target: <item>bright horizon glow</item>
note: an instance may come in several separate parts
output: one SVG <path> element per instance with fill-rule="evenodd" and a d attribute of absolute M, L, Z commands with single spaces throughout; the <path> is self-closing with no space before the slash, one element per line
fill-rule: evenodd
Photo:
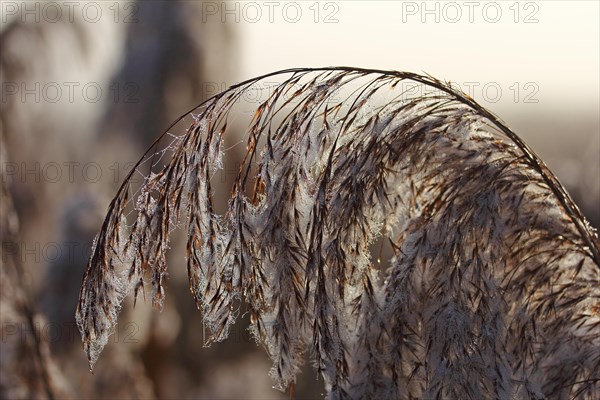
<path fill-rule="evenodd" d="M 467 2 L 425 2 L 430 14 L 423 13 L 423 2 L 359 1 L 318 2 L 297 2 L 303 15 L 296 23 L 286 22 L 282 7 L 291 2 L 282 1 L 272 10 L 273 22 L 269 23 L 267 2 L 240 2 L 240 22 L 234 28 L 239 35 L 239 48 L 242 53 L 239 80 L 290 67 L 343 65 L 370 68 L 402 70 L 430 74 L 438 78 L 456 82 L 466 90 L 470 84 L 475 98 L 486 106 L 492 105 L 497 109 L 521 107 L 527 95 L 538 103 L 527 103 L 526 107 L 546 109 L 573 105 L 598 110 L 600 57 L 599 3 L 594 1 L 572 2 L 498 2 L 478 1 L 473 7 Z M 338 23 L 324 23 L 325 16 L 332 13 Z M 262 11 L 262 17 L 254 23 L 256 6 Z M 288 6 L 288 21 L 294 17 L 294 7 Z M 502 12 L 496 23 L 487 22 L 494 20 L 497 8 Z M 234 15 L 227 15 L 228 21 L 234 21 Z M 496 95 L 496 88 L 501 88 L 502 95 Z M 539 22 L 523 23 L 528 18 Z M 483 94 L 485 84 L 488 92 Z M 469 23 L 469 12 L 473 21 Z"/>

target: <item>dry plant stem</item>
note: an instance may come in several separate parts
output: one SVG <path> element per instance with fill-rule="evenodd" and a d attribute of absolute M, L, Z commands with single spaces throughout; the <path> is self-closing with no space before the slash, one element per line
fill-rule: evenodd
<path fill-rule="evenodd" d="M 600 364 L 600 263 L 598 239 L 555 176 L 517 135 L 475 101 L 434 78 L 403 72 L 336 67 L 291 69 L 267 74 L 231 87 L 179 118 L 153 145 L 126 178 L 110 206 L 84 277 L 76 317 L 92 367 L 115 325 L 123 298 L 132 290 L 136 298 L 151 277 L 153 305 L 162 307 L 169 235 L 178 225 L 188 226 L 187 257 L 190 288 L 211 334 L 208 342 L 223 340 L 238 314 L 241 299 L 248 305 L 254 337 L 265 346 L 274 363 L 271 374 L 280 390 L 292 389 L 304 357 L 308 355 L 324 378 L 329 398 L 413 398 L 417 397 L 496 398 L 540 398 L 551 395 L 590 399 L 597 393 Z M 214 212 L 212 177 L 222 169 L 223 138 L 228 132 L 228 118 L 245 92 L 272 76 L 287 76 L 249 116 L 246 150 L 224 216 Z M 403 81 L 436 91 L 411 98 L 397 86 Z M 370 249 L 380 239 L 379 253 L 389 260 L 389 268 L 380 270 L 372 263 Z M 195 120 L 183 135 L 175 136 L 169 131 L 190 114 Z M 133 173 L 146 176 L 137 193 L 132 186 Z"/>
<path fill-rule="evenodd" d="M 22 338 L 16 344 L 22 346 L 20 350 L 25 357 L 31 357 L 29 368 L 35 372 L 25 379 L 39 379 L 46 398 L 51 400 L 56 398 L 55 391 L 50 378 L 48 369 L 51 367 L 48 361 L 49 356 L 42 348 L 48 344 L 43 342 L 35 322 L 36 315 L 30 287 L 26 286 L 25 269 L 21 259 L 19 247 L 18 217 L 4 176 L 0 172 L 0 212 L 0 238 L 3 246 L 9 244 L 15 248 L 12 252 L 2 253 L 0 269 L 0 277 L 7 280 L 3 283 L 11 287 L 13 297 L 8 299 L 14 306 L 17 312 L 24 317 L 27 326 L 25 331 L 32 333 L 32 344 Z M 29 386 L 29 395 L 35 395 L 38 382 L 25 380 L 24 384 Z M 3 147 L 0 151 L 0 158 L 4 161 L 5 155 Z M 3 346 L 9 346 L 13 343 L 3 340 Z M 3 139 L 0 135 L 0 146 L 6 146 Z M 7 368 L 14 367 L 11 365 L 3 365 Z"/>
<path fill-rule="evenodd" d="M 27 297 L 22 304 L 23 313 L 25 314 L 29 332 L 31 332 L 33 338 L 35 355 L 37 359 L 36 361 L 40 366 L 40 375 L 43 382 L 44 388 L 48 399 L 51 400 L 55 399 L 47 368 L 44 361 L 46 357 L 42 353 L 42 340 L 34 322 L 34 313 L 32 304 L 34 304 L 29 293 L 29 289 L 25 283 L 23 271 L 23 266 L 20 259 L 18 257 L 14 257 L 14 263 L 15 264 L 20 286 Z"/>

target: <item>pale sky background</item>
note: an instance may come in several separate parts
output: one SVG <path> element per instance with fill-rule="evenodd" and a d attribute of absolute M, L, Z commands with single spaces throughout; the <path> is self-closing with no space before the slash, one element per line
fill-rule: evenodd
<path fill-rule="evenodd" d="M 259 1 L 239 3 L 239 24 L 232 24 L 239 35 L 240 63 L 239 80 L 287 67 L 343 65 L 424 72 L 458 83 L 477 82 L 480 86 L 474 89 L 475 98 L 487 106 L 495 103 L 494 109 L 501 110 L 517 105 L 531 109 L 561 108 L 575 103 L 597 111 L 599 104 L 599 17 L 599 1 L 543 1 L 529 2 L 501 1 L 497 2 L 477 1 L 470 7 L 467 2 L 375 1 L 295 2 L 280 1 L 274 6 Z M 488 97 L 494 99 L 496 82 L 503 91 L 497 103 L 487 102 L 481 88 L 490 82 Z M 424 15 L 423 9 L 434 10 L 437 2 L 438 12 Z M 297 8 L 303 12 L 298 22 L 294 23 Z M 524 103 L 527 94 L 539 103 Z M 233 22 L 234 14 L 219 16 Z M 327 15 L 338 22 L 324 23 Z M 514 96 L 518 86 L 520 92 L 516 105 Z M 456 19 L 458 10 L 462 15 L 455 24 L 449 21 Z M 272 10 L 273 23 L 269 22 L 269 6 Z M 498 8 L 502 15 L 496 17 Z M 258 19 L 257 10 L 263 14 Z M 527 82 L 535 83 L 525 88 Z"/>

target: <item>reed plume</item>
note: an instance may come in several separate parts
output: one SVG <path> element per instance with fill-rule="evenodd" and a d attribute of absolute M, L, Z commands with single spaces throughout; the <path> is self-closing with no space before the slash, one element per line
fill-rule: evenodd
<path fill-rule="evenodd" d="M 501 398 L 598 398 L 600 391 L 600 249 L 598 237 L 556 178 L 528 146 L 497 117 L 449 85 L 431 77 L 402 72 L 335 67 L 279 71 L 235 85 L 182 116 L 176 123 L 192 118 L 186 131 L 177 135 L 170 129 L 156 141 L 121 185 L 99 233 L 83 280 L 76 320 L 92 367 L 114 329 L 123 299 L 132 292 L 137 299 L 150 285 L 153 305 L 163 307 L 170 233 L 176 228 L 187 229 L 187 268 L 190 288 L 213 342 L 223 340 L 242 309 L 250 313 L 252 333 L 273 360 L 272 376 L 278 389 L 292 388 L 305 357 L 311 360 L 323 377 L 329 398 Z M 224 139 L 232 132 L 231 121 L 247 117 L 246 148 L 224 213 L 216 212 L 214 181 L 224 166 Z M 281 79 L 250 113 L 244 113 L 241 98 L 274 77 Z M 142 175 L 143 183 L 135 185 L 135 178 Z"/>

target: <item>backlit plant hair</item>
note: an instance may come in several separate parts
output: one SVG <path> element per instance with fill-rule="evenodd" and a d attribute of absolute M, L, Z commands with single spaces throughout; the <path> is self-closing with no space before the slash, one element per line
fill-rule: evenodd
<path fill-rule="evenodd" d="M 251 330 L 273 361 L 272 376 L 278 389 L 292 388 L 305 357 L 311 359 L 323 378 L 329 398 L 557 398 L 593 398 L 600 394 L 600 257 L 598 237 L 554 175 L 515 133 L 470 97 L 431 77 L 403 72 L 333 67 L 282 70 L 235 85 L 182 116 L 176 123 L 190 122 L 184 133 L 173 133 L 174 125 L 157 140 L 123 182 L 96 238 L 77 307 L 77 323 L 92 367 L 113 331 L 123 299 L 133 290 L 135 297 L 151 285 L 153 305 L 162 308 L 167 271 L 166 256 L 172 231 L 179 227 L 187 231 L 187 268 L 190 288 L 213 341 L 224 340 L 243 307 L 250 313 Z M 217 212 L 215 181 L 224 172 L 224 139 L 235 130 L 231 125 L 246 117 L 246 148 L 224 212 Z M 243 100 L 253 90 L 258 99 L 249 113 Z M 267 77 L 282 82 L 264 90 Z"/>

